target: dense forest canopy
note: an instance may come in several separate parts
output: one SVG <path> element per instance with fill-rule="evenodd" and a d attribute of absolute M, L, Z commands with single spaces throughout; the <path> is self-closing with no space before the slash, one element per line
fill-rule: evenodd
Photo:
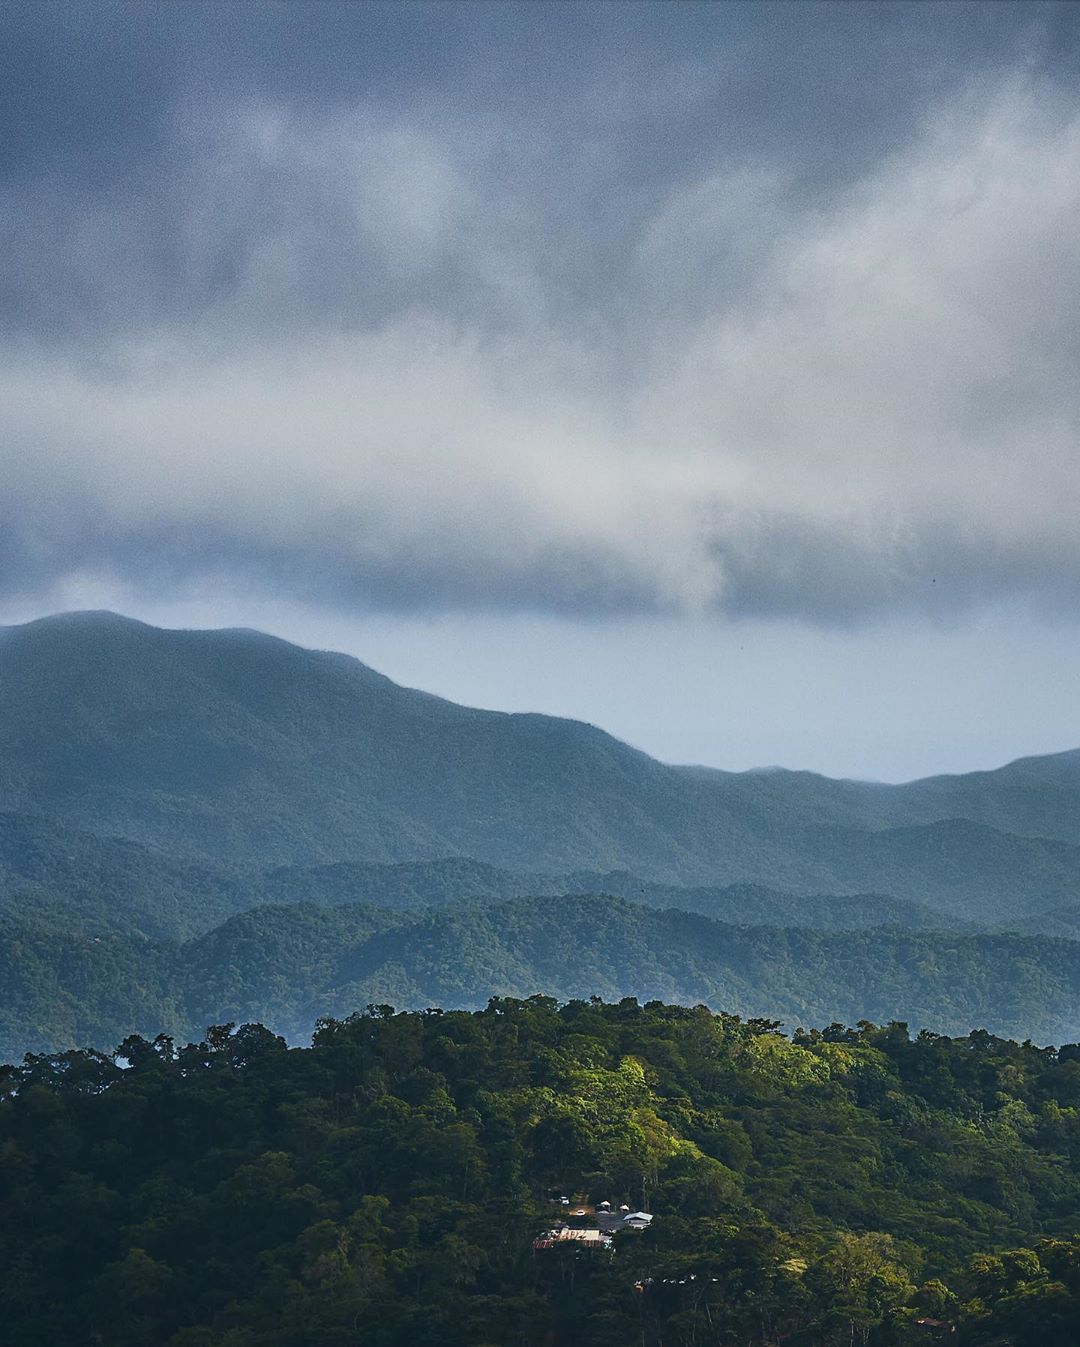
<path fill-rule="evenodd" d="M 433 1004 L 471 1009 L 483 1006 L 492 994 L 524 997 L 542 990 L 563 998 L 634 995 L 782 1019 L 791 1027 L 840 1019 L 906 1020 L 915 1027 L 961 1035 L 976 1025 L 1006 1036 L 1056 1043 L 1080 1038 L 1080 942 L 1057 938 L 893 927 L 844 931 L 732 925 L 684 911 L 652 909 L 609 896 L 581 894 L 464 902 L 436 910 L 400 910 L 369 906 L 273 905 L 239 913 L 206 934 L 181 944 L 113 931 L 70 930 L 63 922 L 17 920 L 0 914 L 0 1060 L 75 1046 L 108 1047 L 130 1032 L 191 1037 L 212 1021 L 261 1021 L 292 1042 L 306 1042 L 320 1014 L 346 1015 L 372 1001 L 417 1009 Z"/>
<path fill-rule="evenodd" d="M 783 1036 L 773 1023 L 658 1003 L 570 1001 L 494 999 L 483 1011 L 396 1013 L 387 1005 L 319 1025 L 311 1048 L 292 1049 L 260 1025 L 220 1026 L 189 1046 L 130 1037 L 114 1052 L 32 1057 L 0 1074 L 0 1321 L 11 1347 L 106 1343 L 111 1347 L 330 1347 L 334 1344 L 536 1347 L 576 1343 L 822 1347 L 934 1341 L 940 1332 L 963 1347 L 1073 1347 L 1080 1306 L 1080 1046 L 1044 1050 L 978 1032 L 957 1040 L 867 1024 Z M 649 1229 L 617 1233 L 610 1253 L 569 1242 L 534 1250 L 533 1239 L 561 1219 L 587 1227 L 600 1200 L 647 1210 Z M 564 1217 L 560 1193 L 588 1215 Z"/>

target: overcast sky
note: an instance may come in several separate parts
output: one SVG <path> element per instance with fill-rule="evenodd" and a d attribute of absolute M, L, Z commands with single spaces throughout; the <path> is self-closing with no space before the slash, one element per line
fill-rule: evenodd
<path fill-rule="evenodd" d="M 1068 4 L 495 4 L 145 3 L 3 6 L 0 25 L 0 621 L 102 605 L 168 624 L 249 625 L 352 652 L 399 680 L 478 705 L 551 711 L 592 720 L 663 758 L 737 768 L 774 763 L 892 780 L 1080 745 L 1080 6 Z"/>

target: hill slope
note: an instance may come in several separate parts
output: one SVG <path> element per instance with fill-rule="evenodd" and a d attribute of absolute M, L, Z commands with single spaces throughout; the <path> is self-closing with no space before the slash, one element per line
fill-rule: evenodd
<path fill-rule="evenodd" d="M 118 1057 L 76 1052 L 0 1072 L 0 1301 L 5 1347 L 99 1344 L 165 1347 L 512 1347 L 746 1347 L 906 1347 L 949 1340 L 958 1347 L 1075 1347 L 1080 1308 L 1078 1061 L 980 1033 L 953 1040 L 870 1026 L 782 1037 L 768 1025 L 677 1006 L 575 1002 L 562 1007 L 540 998 L 496 1001 L 479 1013 L 370 1015 L 323 1023 L 311 1048 L 291 1049 L 260 1025 L 217 1031 L 198 1044 L 126 1040 Z M 577 1203 L 641 1204 L 651 1215 L 648 1230 L 616 1232 L 610 1253 L 544 1237 L 564 1214 L 553 1194 L 575 1195 L 566 1223 L 579 1230 L 601 1223 Z"/>
<path fill-rule="evenodd" d="M 1076 753 L 1026 761 L 995 772 L 888 787 L 784 772 L 738 774 L 665 766 L 588 725 L 548 717 L 481 712 L 402 688 L 347 656 L 308 651 L 254 632 L 167 632 L 109 614 L 74 614 L 0 632 L 0 809 L 61 821 L 67 827 L 137 842 L 189 863 L 280 866 L 402 862 L 457 856 L 527 872 L 632 871 L 650 883 L 688 885 L 758 884 L 799 894 L 881 892 L 979 919 L 1008 920 L 1066 902 L 1080 892 L 1080 770 Z"/>
<path fill-rule="evenodd" d="M 735 926 L 690 913 L 649 909 L 612 898 L 577 895 L 560 898 L 522 898 L 487 907 L 451 910 L 388 928 L 355 945 L 332 941 L 308 966 L 317 972 L 316 991 L 281 1007 L 289 1032 L 302 1034 L 318 1013 L 344 1014 L 371 1001 L 423 1008 L 428 1005 L 480 1007 L 493 995 L 526 996 L 539 992 L 570 1000 L 594 995 L 700 1003 L 750 1016 L 777 1017 L 790 1025 L 842 1020 L 906 1021 L 952 1034 L 977 1026 L 1042 1042 L 1080 1039 L 1080 942 L 1015 935 L 908 932 L 893 928 L 838 932 Z M 214 936 L 220 950 L 230 947 L 230 922 Z M 196 1024 L 212 1009 L 189 1002 Z M 280 908 L 271 919 L 275 925 L 290 920 Z M 235 1002 L 228 1019 L 246 1016 Z M 269 918 L 252 913 L 254 926 Z"/>
<path fill-rule="evenodd" d="M 262 866 L 190 861 L 121 838 L 101 837 L 34 816 L 0 813 L 0 912 L 70 935 L 97 936 L 109 933 L 178 941 L 206 933 L 232 915 L 267 904 L 333 906 L 364 905 L 409 913 L 461 903 L 489 903 L 521 896 L 591 892 L 622 896 L 647 905 L 695 911 L 726 921 L 838 931 L 893 923 L 912 928 L 940 928 L 944 918 L 925 905 L 881 895 L 797 895 L 749 885 L 689 889 L 651 883 L 624 871 L 602 873 L 582 871 L 564 875 L 512 871 L 464 858 L 395 863 L 345 862 L 314 866 Z"/>
<path fill-rule="evenodd" d="M 261 1021 L 301 1042 L 323 1014 L 346 1016 L 370 1003 L 411 1007 L 481 1007 L 494 995 L 668 999 L 798 1024 L 901 1020 L 947 1033 L 964 1033 L 976 1026 L 1042 1042 L 1080 1039 L 1080 942 L 1014 934 L 963 934 L 883 928 L 850 932 L 735 926 L 690 913 L 641 907 L 613 897 L 536 897 L 415 915 L 368 907 L 269 906 L 239 914 L 198 939 L 179 945 L 115 933 L 100 937 L 60 932 L 0 916 L 0 1060 L 21 1058 L 23 1051 L 110 1046 L 130 1032 L 199 1035 L 210 1023 Z"/>

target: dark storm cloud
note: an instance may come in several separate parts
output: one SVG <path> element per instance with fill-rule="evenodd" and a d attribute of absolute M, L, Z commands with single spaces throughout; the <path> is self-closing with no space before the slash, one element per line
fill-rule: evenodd
<path fill-rule="evenodd" d="M 0 543 L 0 586 L 11 595 L 108 575 L 156 596 L 217 576 L 351 609 L 525 608 L 594 613 L 711 609 L 847 622 L 904 608 L 950 611 L 1009 593 L 1060 603 L 1078 575 L 1076 331 L 1080 331 L 1080 129 L 1076 9 L 1067 6 L 637 5 L 322 5 L 9 5 L 3 14 L 0 313 L 0 461 L 8 526 Z"/>
<path fill-rule="evenodd" d="M 663 198 L 723 169 L 778 172 L 807 203 L 822 199 L 910 138 L 930 100 L 1026 60 L 1048 77 L 1070 75 L 1077 28 L 1054 8 L 996 6 L 668 5 L 138 4 L 8 7 L 0 97 L 8 252 L 2 318 L 15 331 L 52 334 L 201 318 L 223 304 L 239 305 L 246 321 L 324 316 L 331 321 L 381 321 L 389 307 L 425 300 L 467 302 L 473 278 L 452 266 L 389 267 L 357 235 L 347 160 L 334 159 L 335 136 L 363 141 L 396 130 L 452 152 L 495 224 L 527 235 L 532 262 L 562 312 L 615 305 L 634 311 L 633 245 Z M 255 314 L 244 309 L 243 272 L 267 241 L 286 236 L 305 265 L 263 284 Z M 306 138 L 326 144 L 327 157 L 289 162 L 289 143 Z M 280 148 L 260 137 L 283 135 Z"/>
<path fill-rule="evenodd" d="M 40 510 L 28 511 L 17 502 L 0 525 L 0 600 L 19 601 L 63 588 L 73 578 L 112 582 L 117 590 L 151 604 L 220 585 L 231 592 L 274 594 L 285 600 L 357 612 L 389 612 L 428 615 L 454 609 L 509 612 L 523 608 L 605 618 L 654 610 L 657 598 L 644 578 L 635 584 L 618 557 L 610 558 L 582 543 L 556 551 L 534 550 L 519 568 L 508 558 L 500 568 L 482 573 L 471 556 L 385 551 L 377 534 L 368 541 L 352 536 L 348 549 L 320 543 L 317 538 L 275 547 L 205 524 L 101 529 L 85 509 L 43 517 Z"/>

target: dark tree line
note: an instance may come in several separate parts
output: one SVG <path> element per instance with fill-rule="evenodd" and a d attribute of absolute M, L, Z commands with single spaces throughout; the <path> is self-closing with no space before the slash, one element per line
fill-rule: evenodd
<path fill-rule="evenodd" d="M 0 1074 L 0 1340 L 13 1346 L 172 1347 L 559 1347 L 582 1343 L 683 1347 L 843 1347 L 947 1341 L 966 1347 L 1075 1347 L 1080 1310 L 1080 1048 L 1044 1049 L 976 1033 L 957 1040 L 866 1023 L 782 1036 L 776 1023 L 657 1003 L 571 1001 L 494 999 L 484 1011 L 396 1013 L 387 1005 L 319 1025 L 311 1048 L 293 1049 L 261 1025 L 217 1026 L 196 1044 L 130 1037 L 115 1051 L 30 1056 Z M 549 1199 L 560 1192 L 646 1207 L 655 1215 L 649 1231 L 618 1234 L 613 1252 L 532 1248 L 533 1237 L 561 1211 Z"/>

